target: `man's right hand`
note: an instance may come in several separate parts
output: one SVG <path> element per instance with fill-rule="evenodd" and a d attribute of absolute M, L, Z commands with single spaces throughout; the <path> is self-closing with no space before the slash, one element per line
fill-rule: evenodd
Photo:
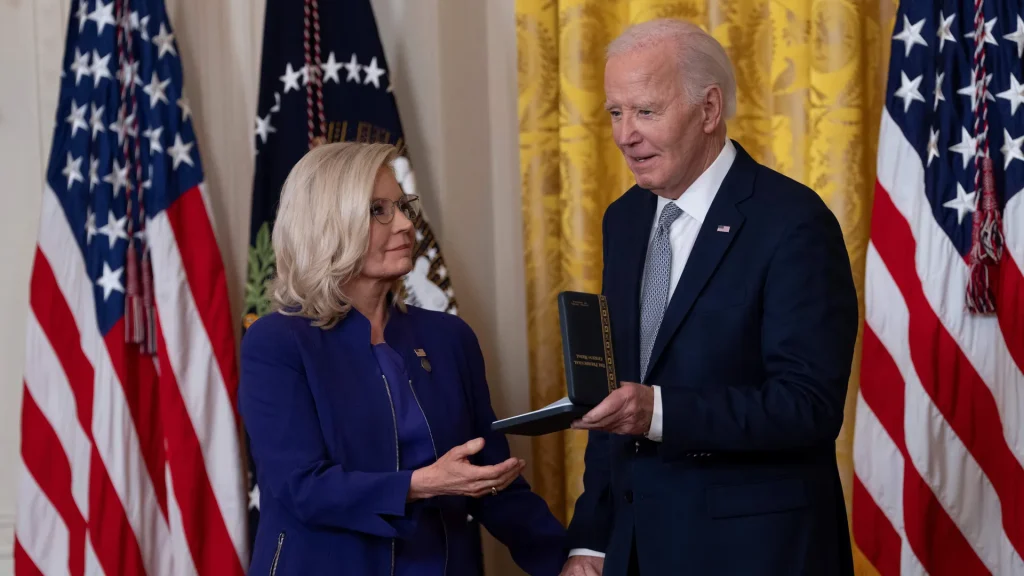
<path fill-rule="evenodd" d="M 561 571 L 560 576 L 601 576 L 603 571 L 604 558 L 594 556 L 578 555 L 569 558 Z"/>

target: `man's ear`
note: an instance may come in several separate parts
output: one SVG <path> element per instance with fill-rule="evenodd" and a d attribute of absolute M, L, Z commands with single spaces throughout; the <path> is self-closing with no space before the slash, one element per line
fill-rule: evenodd
<path fill-rule="evenodd" d="M 721 88 L 717 85 L 712 85 L 705 90 L 704 97 L 702 101 L 703 123 L 703 131 L 707 134 L 711 134 L 716 131 L 722 120 L 722 116 L 724 111 L 724 100 Z"/>

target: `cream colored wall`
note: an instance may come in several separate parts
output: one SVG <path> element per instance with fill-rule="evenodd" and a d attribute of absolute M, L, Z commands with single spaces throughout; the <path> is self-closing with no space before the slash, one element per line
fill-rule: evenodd
<path fill-rule="evenodd" d="M 500 415 L 528 409 L 527 368 L 516 111 L 516 60 L 514 3 L 510 0 L 372 0 L 420 189 L 454 281 L 461 314 L 476 330 L 487 358 L 493 404 Z M 51 137 L 70 0 L 0 0 L 0 174 L 6 184 L 0 218 L 4 242 L 0 243 L 0 465 L 0 575 L 10 574 L 19 446 L 18 436 L 28 282 L 36 235 L 43 174 Z M 251 141 L 257 91 L 264 2 L 249 0 L 166 0 L 184 62 L 185 91 L 192 105 L 221 248 L 228 264 L 233 316 L 239 318 L 245 265 L 252 171 Z M 503 548 L 488 538 L 486 546 L 488 574 L 519 574 Z M 529 459 L 529 442 L 513 438 L 513 452 Z"/>

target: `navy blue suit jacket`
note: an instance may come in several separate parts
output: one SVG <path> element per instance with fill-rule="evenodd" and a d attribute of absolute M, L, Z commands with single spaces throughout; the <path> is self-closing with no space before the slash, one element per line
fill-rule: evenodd
<path fill-rule="evenodd" d="M 634 186 L 607 209 L 603 224 L 603 291 L 609 302 L 619 379 L 661 386 L 663 409 L 663 441 L 591 432 L 585 458 L 584 492 L 577 502 L 569 531 L 571 547 L 606 551 L 604 576 L 624 575 L 634 538 L 641 574 L 853 574 L 844 501 L 833 446 L 840 429 L 858 325 L 858 304 L 843 236 L 835 217 L 813 191 L 757 163 L 737 144 L 737 156 L 707 214 L 661 324 L 645 380 L 639 373 L 639 290 L 657 199 L 653 193 Z"/>
<path fill-rule="evenodd" d="M 276 565 L 276 575 L 337 574 L 392 575 L 392 542 L 411 533 L 422 506 L 441 507 L 447 536 L 447 576 L 478 574 L 479 552 L 470 515 L 507 546 L 518 565 L 532 575 L 557 575 L 568 553 L 564 528 L 521 476 L 500 494 L 481 498 L 443 497 L 406 503 L 412 471 L 396 471 L 397 440 L 391 404 L 370 344 L 370 323 L 354 309 L 340 324 L 327 330 L 311 326 L 308 319 L 274 313 L 257 320 L 243 336 L 239 408 L 248 434 L 260 491 L 261 514 L 249 573 L 265 575 Z M 481 351 L 472 329 L 456 316 L 410 307 L 407 314 L 393 309 L 384 333 L 388 344 L 404 357 L 411 382 L 427 419 L 438 456 L 476 437 L 485 437 L 485 448 L 472 459 L 479 464 L 495 464 L 510 457 L 507 440 L 489 429 L 494 420 Z M 423 349 L 431 370 L 426 370 L 414 350 Z"/>

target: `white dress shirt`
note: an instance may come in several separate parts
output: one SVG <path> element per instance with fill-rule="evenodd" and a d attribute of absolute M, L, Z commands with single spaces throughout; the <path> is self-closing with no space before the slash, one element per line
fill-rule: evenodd
<path fill-rule="evenodd" d="M 699 231 L 714 199 L 736 157 L 736 148 L 727 137 L 725 145 L 717 158 L 691 185 L 677 200 L 671 200 L 658 196 L 657 207 L 652 223 L 649 242 L 654 238 L 661 212 L 668 203 L 673 202 L 682 210 L 682 214 L 670 225 L 669 234 L 672 252 L 668 301 L 672 298 Z M 652 386 L 654 393 L 654 405 L 651 425 L 646 437 L 653 441 L 661 441 L 663 434 L 663 413 L 660 386 Z M 572 549 L 569 556 L 582 555 L 604 557 L 603 553 L 587 549 Z M 641 298 L 643 293 L 643 280 L 641 279 Z"/>

